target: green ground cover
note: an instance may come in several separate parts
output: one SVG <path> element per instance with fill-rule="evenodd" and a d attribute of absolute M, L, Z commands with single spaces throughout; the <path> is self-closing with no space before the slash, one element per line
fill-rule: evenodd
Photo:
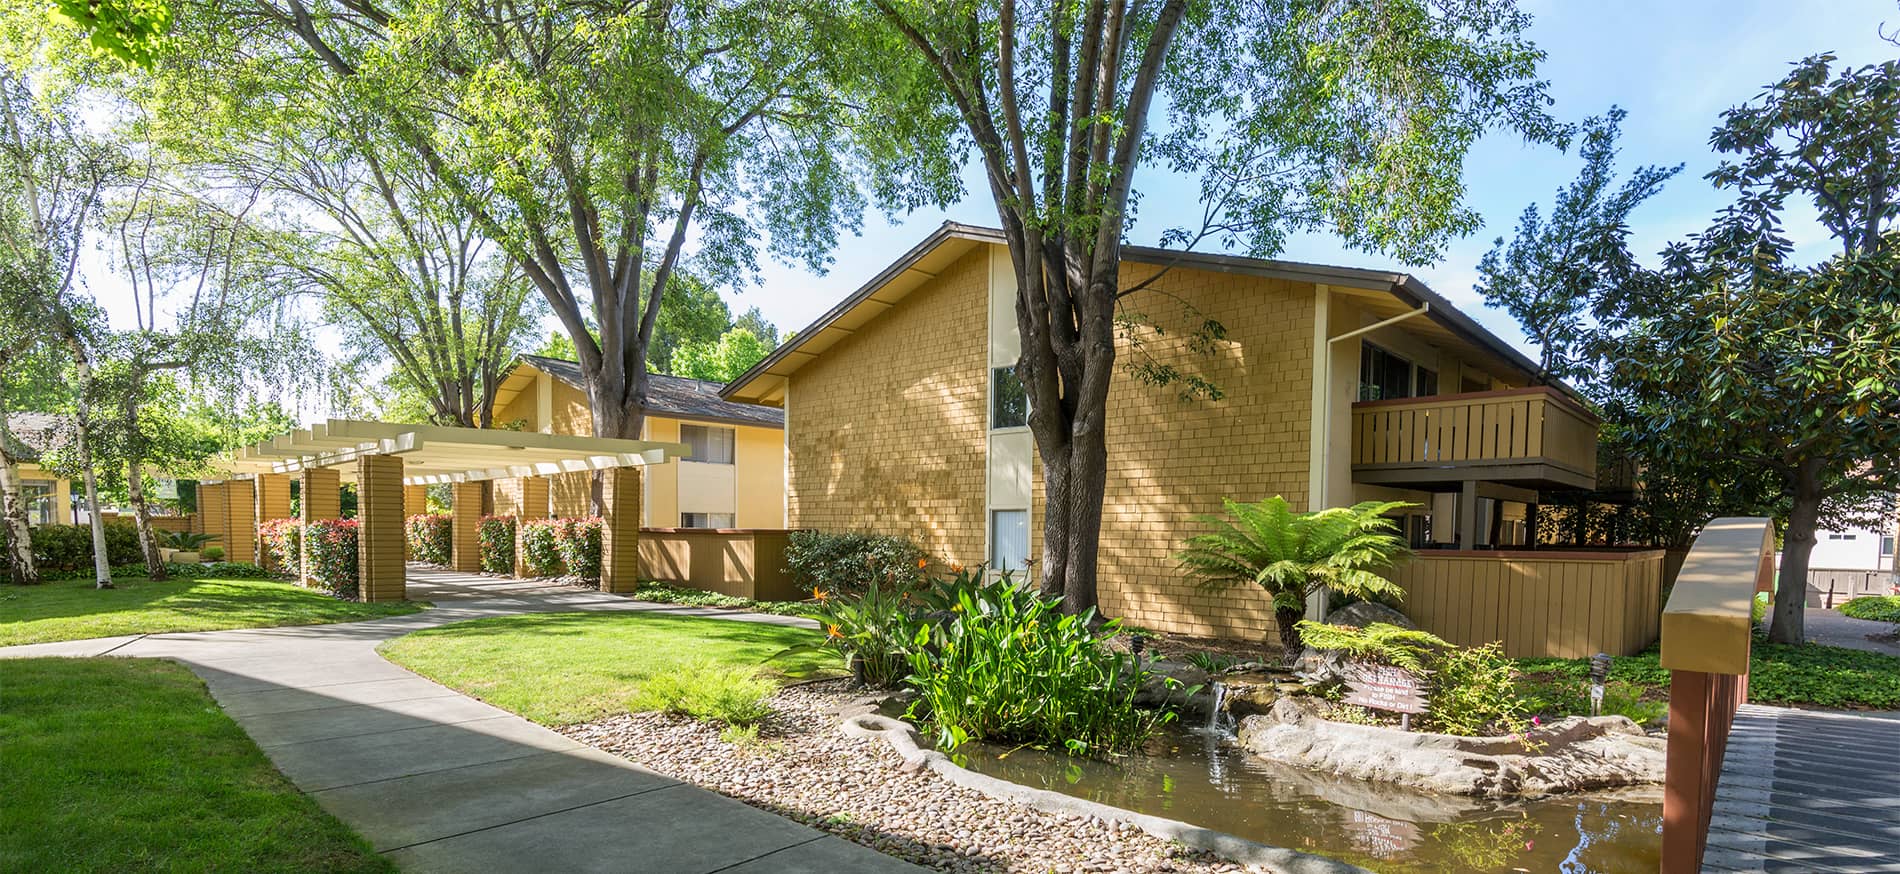
<path fill-rule="evenodd" d="M 1851 618 L 1896 623 L 1900 623 L 1900 594 L 1886 596 L 1865 596 L 1852 599 L 1842 604 L 1838 609 L 1842 614 Z"/>
<path fill-rule="evenodd" d="M 283 777 L 241 729 L 215 705 L 200 680 L 187 669 L 168 660 L 116 659 L 25 659 L 0 663 L 0 814 L 0 870 L 79 872 L 159 871 L 346 872 L 395 871 L 395 867 Z"/>
<path fill-rule="evenodd" d="M 521 615 L 463 622 L 416 632 L 383 645 L 382 652 L 387 658 L 433 680 L 545 725 L 563 725 L 659 706 L 641 690 L 651 679 L 663 676 L 704 675 L 727 670 L 757 670 L 777 680 L 805 679 L 843 673 L 837 654 L 815 648 L 773 660 L 776 655 L 793 646 L 820 642 L 823 636 L 817 630 L 732 620 L 624 612 L 592 612 Z"/>
<path fill-rule="evenodd" d="M 1797 646 L 1770 643 L 1758 638 L 1752 647 L 1749 698 L 1754 703 L 1782 706 L 1887 710 L 1900 709 L 1900 658 L 1880 653 L 1810 643 Z M 1660 665 L 1660 651 L 1654 649 L 1614 660 L 1610 679 L 1635 686 L 1647 700 L 1666 700 L 1670 673 Z M 1517 664 L 1529 683 L 1572 682 L 1588 678 L 1589 660 L 1541 659 L 1519 659 Z"/>
<path fill-rule="evenodd" d="M 0 586 L 0 646 L 136 634 L 336 623 L 417 612 L 423 605 L 413 602 L 363 603 L 340 601 L 324 593 L 273 580 L 250 579 L 176 578 L 159 582 L 140 577 L 115 577 L 113 590 L 96 590 L 90 578 L 50 582 L 35 586 Z"/>

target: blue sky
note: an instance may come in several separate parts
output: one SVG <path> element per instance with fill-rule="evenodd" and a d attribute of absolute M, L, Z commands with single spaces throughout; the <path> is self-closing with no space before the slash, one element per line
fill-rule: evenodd
<path fill-rule="evenodd" d="M 1827 2 L 1573 2 L 1525 2 L 1536 18 L 1531 37 L 1549 54 L 1543 69 L 1559 117 L 1575 121 L 1619 105 L 1627 109 L 1619 168 L 1686 163 L 1685 169 L 1631 218 L 1636 251 L 1646 254 L 1706 226 L 1710 217 L 1729 199 L 1701 178 L 1719 162 L 1706 143 L 1721 111 L 1752 99 L 1795 60 L 1828 50 L 1854 66 L 1893 58 L 1900 48 L 1880 39 L 1876 29 L 1884 22 L 1889 33 L 1900 27 L 1900 7 L 1892 0 L 1831 0 Z M 1409 270 L 1501 336 L 1522 345 L 1522 335 L 1509 315 L 1484 308 L 1473 290 L 1477 264 L 1498 235 L 1508 235 L 1527 203 L 1548 204 L 1557 188 L 1568 183 L 1581 166 L 1574 156 L 1499 134 L 1481 141 L 1469 157 L 1465 177 L 1469 201 L 1485 218 L 1484 229 L 1453 244 L 1436 264 L 1405 265 L 1383 255 L 1353 251 L 1326 234 L 1292 238 L 1281 256 L 1286 259 Z M 892 222 L 868 215 L 861 235 L 843 241 L 826 276 L 772 262 L 765 267 L 761 285 L 726 295 L 736 312 L 755 305 L 782 329 L 801 329 L 946 220 L 993 226 L 998 222 L 986 190 L 970 186 L 971 195 L 950 209 L 917 211 Z M 1172 201 L 1195 211 L 1196 188 L 1146 170 L 1136 181 L 1147 205 L 1129 236 L 1134 243 L 1154 244 L 1166 226 L 1198 220 L 1198 214 L 1159 208 Z M 1789 230 L 1808 257 L 1824 257 L 1830 250 L 1821 232 L 1790 216 Z"/>

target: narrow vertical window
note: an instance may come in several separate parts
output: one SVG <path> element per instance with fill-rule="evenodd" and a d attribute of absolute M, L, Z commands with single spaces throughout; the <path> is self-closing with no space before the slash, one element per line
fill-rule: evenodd
<path fill-rule="evenodd" d="M 990 561 L 992 569 L 1000 571 L 1019 571 L 1027 567 L 1029 549 L 1028 510 L 996 510 L 991 512 L 990 551 Z"/>
<path fill-rule="evenodd" d="M 1013 366 L 992 368 L 991 389 L 991 430 L 1026 427 L 1029 406 L 1025 388 L 1015 373 Z"/>

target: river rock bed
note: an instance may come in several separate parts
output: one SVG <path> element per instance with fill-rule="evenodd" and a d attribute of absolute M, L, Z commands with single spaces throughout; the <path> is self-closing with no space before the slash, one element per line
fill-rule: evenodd
<path fill-rule="evenodd" d="M 947 872 L 1236 872 L 1250 869 L 1158 839 L 1131 826 L 1091 818 L 1050 814 L 950 784 L 927 770 L 902 774 L 899 757 L 884 743 L 847 737 L 840 731 L 841 715 L 859 701 L 845 680 L 788 687 L 772 699 L 774 715 L 762 725 L 757 741 L 736 745 L 720 738 L 720 728 L 687 717 L 653 713 L 636 713 L 560 728 L 564 734 L 682 781 L 692 783 L 924 867 Z"/>

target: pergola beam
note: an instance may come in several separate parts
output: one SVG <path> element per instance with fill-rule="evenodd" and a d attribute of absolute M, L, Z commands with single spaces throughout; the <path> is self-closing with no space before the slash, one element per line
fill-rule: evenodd
<path fill-rule="evenodd" d="M 232 474 L 291 474 L 313 469 L 342 467 L 376 455 L 403 456 L 406 484 L 458 483 L 524 476 L 540 476 L 655 464 L 686 454 L 685 444 L 543 433 L 333 419 L 241 449 L 224 459 L 220 467 Z M 347 477 L 355 471 L 346 467 L 342 472 Z"/>

